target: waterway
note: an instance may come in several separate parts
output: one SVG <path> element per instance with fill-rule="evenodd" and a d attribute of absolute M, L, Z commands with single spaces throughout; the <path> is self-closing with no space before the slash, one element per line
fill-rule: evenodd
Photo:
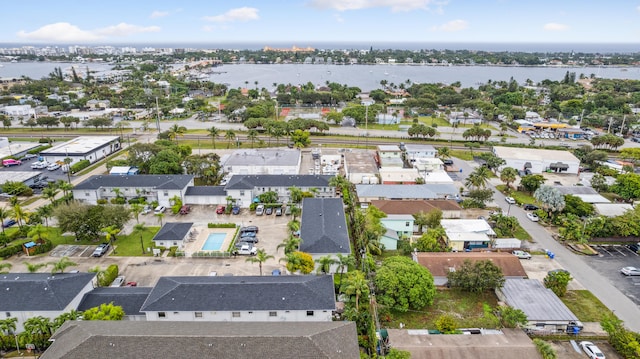
<path fill-rule="evenodd" d="M 459 81 L 463 87 L 475 87 L 490 80 L 495 81 L 508 81 L 512 78 L 522 85 L 528 79 L 536 83 L 546 79 L 553 80 L 561 80 L 567 72 L 575 72 L 577 78 L 581 74 L 605 78 L 628 79 L 640 80 L 640 68 L 636 67 L 623 68 L 617 67 L 523 67 L 479 66 L 437 66 L 405 65 L 332 65 L 286 64 L 263 65 L 247 64 L 224 65 L 214 68 L 210 80 L 217 83 L 227 83 L 231 88 L 246 87 L 253 88 L 257 83 L 258 88 L 274 89 L 274 83 L 280 83 L 298 85 L 310 82 L 319 87 L 329 81 L 358 87 L 365 91 L 380 88 L 380 82 L 385 79 L 388 84 L 405 85 L 416 83 L 443 83 L 448 84 Z M 84 75 L 88 69 L 97 74 L 110 70 L 113 66 L 103 63 L 20 62 L 16 63 L 0 62 L 0 78 L 27 76 L 34 79 L 38 79 L 48 76 L 58 66 L 65 72 L 73 66 L 78 74 Z"/>

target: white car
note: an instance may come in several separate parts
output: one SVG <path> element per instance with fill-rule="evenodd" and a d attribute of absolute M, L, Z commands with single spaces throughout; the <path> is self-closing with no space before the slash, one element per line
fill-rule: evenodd
<path fill-rule="evenodd" d="M 627 276 L 640 276 L 640 268 L 633 267 L 629 266 L 630 267 L 625 267 L 620 270 L 621 273 Z"/>
<path fill-rule="evenodd" d="M 516 202 L 514 198 L 512 197 L 505 197 L 505 201 L 510 204 L 516 204 Z"/>
<path fill-rule="evenodd" d="M 534 213 L 530 212 L 529 211 L 526 215 L 528 219 L 529 219 L 534 222 L 538 222 L 539 221 L 539 217 Z"/>
<path fill-rule="evenodd" d="M 585 353 L 587 354 L 589 358 L 594 359 L 605 359 L 605 356 L 599 348 L 591 342 L 587 341 L 581 341 L 580 345 Z"/>
<path fill-rule="evenodd" d="M 114 281 L 111 283 L 110 287 L 120 287 L 124 285 L 125 281 L 125 276 L 117 276 Z"/>
<path fill-rule="evenodd" d="M 159 206 L 154 209 L 154 214 L 158 214 L 163 213 L 165 212 L 166 208 L 165 206 Z"/>
<path fill-rule="evenodd" d="M 33 163 L 32 163 L 30 167 L 33 169 L 44 169 L 48 167 L 49 163 L 47 162 L 42 162 L 38 161 Z"/>
<path fill-rule="evenodd" d="M 532 257 L 530 253 L 520 250 L 516 250 L 512 253 L 520 259 L 528 259 L 528 261 Z"/>
<path fill-rule="evenodd" d="M 52 171 L 54 171 L 60 168 L 61 167 L 60 165 L 56 163 L 53 163 L 47 166 L 47 170 Z"/>

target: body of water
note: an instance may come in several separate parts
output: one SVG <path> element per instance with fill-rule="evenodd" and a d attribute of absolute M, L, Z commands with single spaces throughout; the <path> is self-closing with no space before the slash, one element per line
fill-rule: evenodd
<path fill-rule="evenodd" d="M 588 77 L 592 74 L 604 78 L 629 79 L 640 80 L 640 68 L 634 67 L 627 68 L 609 67 L 510 67 L 488 66 L 432 66 L 410 65 L 315 65 L 293 64 L 264 65 L 240 64 L 236 65 L 225 65 L 215 68 L 210 78 L 212 82 L 229 84 L 231 88 L 245 87 L 254 88 L 257 80 L 259 88 L 275 89 L 273 83 L 280 83 L 298 85 L 310 82 L 317 86 L 332 82 L 358 87 L 365 91 L 381 88 L 380 81 L 385 80 L 389 84 L 436 83 L 450 84 L 459 80 L 463 87 L 475 87 L 490 80 L 495 81 L 509 81 L 512 77 L 519 83 L 523 85 L 528 78 L 536 83 L 546 79 L 553 80 L 562 80 L 566 72 L 575 72 L 578 78 L 581 73 Z M 66 73 L 73 65 L 79 75 L 84 76 L 88 68 L 98 73 L 110 70 L 112 66 L 102 63 L 87 63 L 23 62 L 13 63 L 1 62 L 0 77 L 18 77 L 25 76 L 35 79 L 46 77 L 58 66 Z"/>

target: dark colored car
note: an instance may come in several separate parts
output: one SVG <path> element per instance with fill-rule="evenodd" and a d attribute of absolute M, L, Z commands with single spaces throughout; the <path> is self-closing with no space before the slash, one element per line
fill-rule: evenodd
<path fill-rule="evenodd" d="M 8 228 L 16 224 L 16 221 L 13 219 L 7 219 L 2 223 L 2 227 L 4 228 Z"/>
<path fill-rule="evenodd" d="M 538 206 L 531 204 L 525 204 L 523 207 L 524 210 L 538 210 L 539 208 Z"/>
<path fill-rule="evenodd" d="M 250 237 L 254 237 L 258 234 L 257 233 L 252 231 L 248 231 L 246 232 L 241 232 L 240 236 L 241 238 Z"/>
<path fill-rule="evenodd" d="M 235 205 L 232 209 L 232 214 L 234 215 L 238 215 L 240 212 L 240 207 L 236 206 Z"/>
<path fill-rule="evenodd" d="M 267 215 L 271 215 L 273 212 L 273 208 L 271 207 L 267 207 L 265 211 L 266 216 Z"/>
<path fill-rule="evenodd" d="M 246 227 L 242 227 L 240 230 L 240 232 L 256 232 L 256 234 L 259 230 L 260 229 L 256 226 L 248 226 Z"/>
<path fill-rule="evenodd" d="M 449 166 L 449 165 L 453 165 L 454 164 L 453 160 L 447 159 L 445 160 L 443 160 L 443 164 Z"/>

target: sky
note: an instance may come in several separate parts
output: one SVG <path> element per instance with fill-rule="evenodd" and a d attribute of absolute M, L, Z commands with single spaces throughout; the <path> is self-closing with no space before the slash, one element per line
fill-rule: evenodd
<path fill-rule="evenodd" d="M 0 43 L 33 44 L 132 44 L 201 43 L 215 44 L 234 43 L 287 44 L 305 47 L 320 42 L 342 42 L 387 43 L 391 42 L 450 43 L 640 43 L 640 0 L 336 0 L 316 0 L 196 1 L 192 0 L 166 1 L 111 0 L 107 2 L 68 0 L 33 0 L 29 1 L 3 1 L 0 28 Z"/>

